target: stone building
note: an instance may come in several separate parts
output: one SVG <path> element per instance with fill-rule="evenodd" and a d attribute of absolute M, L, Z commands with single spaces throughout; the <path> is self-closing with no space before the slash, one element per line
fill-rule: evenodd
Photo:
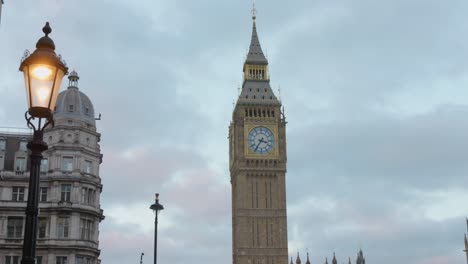
<path fill-rule="evenodd" d="M 232 230 L 233 264 L 284 264 L 288 262 L 288 249 L 286 203 L 286 185 L 285 181 L 286 169 L 286 121 L 281 109 L 282 105 L 271 89 L 268 68 L 268 62 L 261 48 L 256 28 L 256 17 L 254 9 L 253 16 L 253 23 L 250 47 L 243 69 L 243 81 L 242 90 L 237 100 L 229 128 L 230 158 L 230 171 L 232 190 Z"/>
<path fill-rule="evenodd" d="M 99 224 L 104 218 L 103 211 L 100 207 L 100 195 L 102 187 L 99 169 L 102 159 L 99 142 L 101 135 L 97 132 L 93 105 L 88 97 L 78 89 L 78 74 L 74 71 L 69 74 L 69 88 L 59 94 L 54 115 L 55 126 L 44 131 L 44 141 L 50 146 L 43 154 L 44 158 L 40 170 L 40 194 L 37 248 L 37 264 L 99 264 Z M 29 155 L 26 145 L 32 134 L 7 131 L 0 134 L 0 246 L 0 264 L 19 264 L 21 259 L 29 173 Z"/>

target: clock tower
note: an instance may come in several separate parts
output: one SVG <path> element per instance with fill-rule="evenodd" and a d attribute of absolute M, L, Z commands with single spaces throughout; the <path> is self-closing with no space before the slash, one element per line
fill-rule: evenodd
<path fill-rule="evenodd" d="M 242 90 L 236 103 L 229 129 L 230 153 L 230 171 L 232 190 L 232 216 L 233 264 L 286 264 L 288 260 L 287 217 L 286 208 L 286 185 L 285 181 L 286 167 L 286 123 L 281 104 L 270 87 L 270 78 L 268 70 L 268 62 L 262 50 L 256 30 L 256 14 L 253 10 L 253 26 L 250 47 L 243 68 L 243 81 Z"/>

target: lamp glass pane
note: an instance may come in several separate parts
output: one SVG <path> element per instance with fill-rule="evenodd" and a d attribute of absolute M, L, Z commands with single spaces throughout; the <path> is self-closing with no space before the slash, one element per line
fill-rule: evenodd
<path fill-rule="evenodd" d="M 29 77 L 28 66 L 25 66 L 23 69 L 25 84 L 27 99 L 28 108 L 32 107 L 31 106 L 29 87 Z"/>
<path fill-rule="evenodd" d="M 33 64 L 29 66 L 29 75 L 31 86 L 31 102 L 33 104 L 29 107 L 36 107 L 49 108 L 49 104 L 51 100 L 52 92 L 54 85 L 55 75 L 58 68 L 43 64 Z"/>
<path fill-rule="evenodd" d="M 61 69 L 58 69 L 54 87 L 52 96 L 52 100 L 50 106 L 50 110 L 53 111 L 55 107 L 57 98 L 60 91 L 62 79 L 63 79 L 64 73 Z"/>

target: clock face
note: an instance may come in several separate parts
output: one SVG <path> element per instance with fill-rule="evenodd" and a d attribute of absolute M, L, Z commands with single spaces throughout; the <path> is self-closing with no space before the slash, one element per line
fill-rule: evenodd
<path fill-rule="evenodd" d="M 267 154 L 271 152 L 273 150 L 274 146 L 274 136 L 271 130 L 265 127 L 263 127 L 259 126 L 254 128 L 249 132 L 247 141 L 248 141 L 249 148 L 255 153 L 260 154 Z"/>

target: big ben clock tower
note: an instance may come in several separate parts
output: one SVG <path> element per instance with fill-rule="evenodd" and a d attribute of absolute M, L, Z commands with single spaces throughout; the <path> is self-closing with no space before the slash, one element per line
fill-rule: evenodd
<path fill-rule="evenodd" d="M 286 142 L 285 119 L 281 109 L 281 103 L 271 89 L 268 68 L 268 62 L 261 48 L 256 28 L 256 17 L 254 8 L 253 17 L 253 26 L 250 47 L 243 69 L 243 81 L 242 90 L 237 101 L 229 129 L 230 153 L 230 172 L 232 188 L 232 212 L 233 264 L 286 264 L 288 260 L 286 198 L 285 176 L 286 172 Z"/>

